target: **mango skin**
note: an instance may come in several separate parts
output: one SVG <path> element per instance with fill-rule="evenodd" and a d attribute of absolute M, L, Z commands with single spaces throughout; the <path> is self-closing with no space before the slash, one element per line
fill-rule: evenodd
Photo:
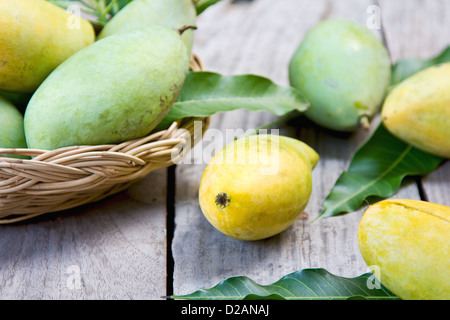
<path fill-rule="evenodd" d="M 390 290 L 402 299 L 450 300 L 450 207 L 418 200 L 393 199 L 381 201 L 369 207 L 364 213 L 358 229 L 358 242 L 361 253 L 368 266 L 375 265 L 380 268 L 380 281 Z"/>
<path fill-rule="evenodd" d="M 158 25 L 166 26 L 177 30 L 185 26 L 192 26 L 196 24 L 196 9 L 192 0 L 135 0 L 128 4 L 107 23 L 99 34 L 98 40 L 118 32 L 128 32 L 133 29 L 145 26 Z M 182 33 L 182 39 L 186 46 L 189 57 L 192 49 L 194 38 L 194 30 L 187 30 Z"/>
<path fill-rule="evenodd" d="M 384 45 L 376 38 L 372 32 L 355 22 L 337 19 L 330 19 L 318 24 L 307 33 L 292 57 L 289 64 L 289 78 L 291 86 L 300 90 L 311 103 L 310 107 L 304 114 L 311 120 L 321 126 L 335 131 L 350 132 L 357 130 L 361 125 L 367 126 L 371 118 L 378 110 L 386 94 L 390 79 L 391 69 L 390 58 Z"/>
<path fill-rule="evenodd" d="M 146 135 L 158 124 L 167 113 L 181 90 L 189 65 L 185 47 L 177 32 L 163 26 L 153 26 L 114 35 L 98 41 L 69 58 L 54 71 L 35 92 L 27 107 L 24 120 L 26 137 L 29 148 L 33 148 L 50 150 L 71 145 L 91 145 L 117 143 Z"/>
<path fill-rule="evenodd" d="M 25 137 L 23 123 L 23 116 L 21 112 L 10 102 L 4 98 L 5 97 L 0 96 L 0 148 L 27 148 Z M 20 157 L 18 156 L 13 156 L 9 154 L 5 156 L 14 157 Z"/>
<path fill-rule="evenodd" d="M 395 87 L 393 89 L 387 97 L 383 106 L 381 114 L 383 123 L 388 130 L 394 135 L 400 139 L 423 151 L 445 158 L 450 158 L 450 63 L 445 63 L 440 65 L 430 67 L 419 72 L 409 77 Z"/>
<path fill-rule="evenodd" d="M 61 63 L 76 52 L 94 42 L 95 38 L 94 28 L 87 20 L 80 18 L 80 28 L 70 28 L 73 18 L 64 10 L 45 0 L 1 0 L 0 5 L 0 89 L 5 91 L 30 93 L 35 91 L 48 75 Z"/>
<path fill-rule="evenodd" d="M 264 239 L 280 233 L 292 225 L 307 205 L 312 191 L 312 171 L 319 159 L 319 155 L 309 146 L 298 140 L 282 136 L 264 135 L 255 135 L 238 139 L 227 145 L 213 157 L 205 169 L 202 176 L 199 189 L 199 201 L 201 209 L 206 219 L 217 229 L 226 235 L 233 238 L 247 241 Z"/>

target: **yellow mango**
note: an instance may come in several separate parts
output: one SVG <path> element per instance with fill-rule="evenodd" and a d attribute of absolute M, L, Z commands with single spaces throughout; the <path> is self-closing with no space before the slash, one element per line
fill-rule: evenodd
<path fill-rule="evenodd" d="M 415 200 L 394 199 L 381 201 L 370 206 L 364 213 L 358 229 L 358 241 L 361 254 L 368 265 L 379 267 L 379 281 L 400 298 L 404 299 L 449 300 L 450 294 L 450 207 L 423 201 Z"/>
<path fill-rule="evenodd" d="M 423 151 L 445 158 L 450 158 L 450 63 L 439 64 L 423 70 L 407 78 L 393 89 L 386 99 L 382 109 L 382 121 L 386 128 L 394 135 L 400 139 Z"/>
<path fill-rule="evenodd" d="M 270 237 L 283 231 L 293 224 L 306 207 L 312 191 L 312 171 L 320 156 L 310 147 L 301 141 L 287 137 L 271 135 L 254 135 L 235 140 L 226 146 L 212 158 L 202 175 L 199 191 L 199 199 L 201 210 L 208 221 L 218 230 L 228 236 L 241 240 L 258 240 Z"/>
<path fill-rule="evenodd" d="M 69 14 L 63 9 L 45 0 L 1 0 L 0 6 L 0 90 L 15 92 L 34 92 L 49 74 L 61 63 L 76 52 L 94 42 L 95 38 L 94 28 L 90 22 L 82 18 Z"/>

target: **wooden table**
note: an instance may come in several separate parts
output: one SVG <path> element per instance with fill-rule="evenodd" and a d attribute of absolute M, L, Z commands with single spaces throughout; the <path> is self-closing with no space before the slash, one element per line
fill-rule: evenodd
<path fill-rule="evenodd" d="M 209 136 L 190 153 L 199 164 L 182 164 L 154 172 L 124 192 L 100 202 L 21 224 L 0 226 L 0 299 L 160 299 L 164 295 L 189 293 L 201 288 L 208 288 L 231 276 L 245 275 L 262 284 L 268 284 L 293 271 L 311 267 L 321 267 L 337 275 L 352 277 L 368 271 L 357 246 L 356 232 L 363 210 L 337 217 L 311 222 L 320 212 L 325 198 L 342 170 L 346 169 L 353 153 L 371 134 L 362 130 L 352 135 L 343 135 L 329 132 L 301 119 L 281 128 L 281 133 L 301 139 L 317 150 L 322 158 L 313 173 L 313 193 L 306 209 L 307 219 L 298 220 L 288 230 L 267 240 L 246 242 L 229 238 L 216 231 L 203 217 L 198 204 L 199 180 L 210 154 L 205 154 L 205 146 L 220 146 L 230 141 L 215 141 Z M 427 58 L 437 54 L 450 44 L 450 2 L 446 0 L 314 0 L 269 0 L 235 1 L 223 0 L 199 16 L 194 52 L 201 57 L 207 69 L 227 75 L 252 73 L 267 77 L 281 85 L 288 85 L 287 66 L 291 56 L 307 30 L 321 20 L 340 17 L 375 26 L 377 8 L 381 9 L 381 28 L 373 30 L 387 45 L 393 61 L 410 56 Z M 446 163 L 423 179 L 407 179 L 394 198 L 424 199 L 450 206 L 450 163 Z M 211 128 L 248 130 L 275 120 L 276 116 L 265 112 L 249 112 L 240 110 L 213 116 Z"/>

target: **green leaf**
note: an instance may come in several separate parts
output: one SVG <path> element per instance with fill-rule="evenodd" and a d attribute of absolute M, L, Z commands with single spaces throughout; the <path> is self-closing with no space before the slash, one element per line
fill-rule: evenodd
<path fill-rule="evenodd" d="M 441 63 L 450 62 L 450 45 L 443 52 L 436 56 L 430 59 L 410 58 L 403 59 L 399 61 L 393 66 L 391 76 L 391 85 L 393 86 L 399 83 L 408 77 L 419 71 L 431 66 Z"/>
<path fill-rule="evenodd" d="M 199 15 L 208 8 L 213 5 L 222 0 L 194 0 L 195 5 L 196 7 L 197 15 Z"/>
<path fill-rule="evenodd" d="M 291 273 L 283 277 L 274 283 L 267 285 L 261 285 L 249 278 L 244 276 L 231 277 L 208 289 L 199 290 L 186 295 L 175 295 L 170 297 L 174 299 L 201 300 L 340 300 L 355 299 L 355 298 L 372 300 L 381 299 L 398 300 L 398 298 L 376 280 L 372 273 L 367 273 L 354 278 L 346 278 L 334 275 L 324 269 L 318 268 L 316 269 L 305 269 Z"/>
<path fill-rule="evenodd" d="M 349 166 L 348 171 L 344 171 L 338 179 L 324 202 L 324 207 L 320 215 L 317 219 L 355 211 L 360 207 L 362 203 L 372 197 L 386 198 L 394 194 L 399 188 L 403 179 L 407 176 L 416 175 L 423 176 L 433 171 L 445 160 L 419 150 L 401 141 L 388 132 L 388 130 L 381 123 L 372 136 L 355 154 Z"/>
<path fill-rule="evenodd" d="M 307 109 L 308 103 L 302 94 L 294 88 L 278 86 L 270 80 L 261 76 L 251 75 L 223 76 L 219 74 L 211 72 L 189 72 L 179 96 L 167 115 L 159 125 L 158 129 L 165 128 L 170 125 L 173 121 L 187 117 L 207 117 L 219 112 L 225 112 L 240 109 L 246 109 L 252 111 L 269 111 L 279 116 L 284 115 L 292 111 L 297 111 L 301 112 Z"/>

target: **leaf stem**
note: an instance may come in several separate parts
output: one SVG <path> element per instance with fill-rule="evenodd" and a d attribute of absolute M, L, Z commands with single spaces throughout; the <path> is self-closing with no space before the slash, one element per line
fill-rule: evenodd
<path fill-rule="evenodd" d="M 186 25 L 182 26 L 182 27 L 178 29 L 179 34 L 182 35 L 186 30 L 191 29 L 197 29 L 197 26 L 193 25 Z"/>

